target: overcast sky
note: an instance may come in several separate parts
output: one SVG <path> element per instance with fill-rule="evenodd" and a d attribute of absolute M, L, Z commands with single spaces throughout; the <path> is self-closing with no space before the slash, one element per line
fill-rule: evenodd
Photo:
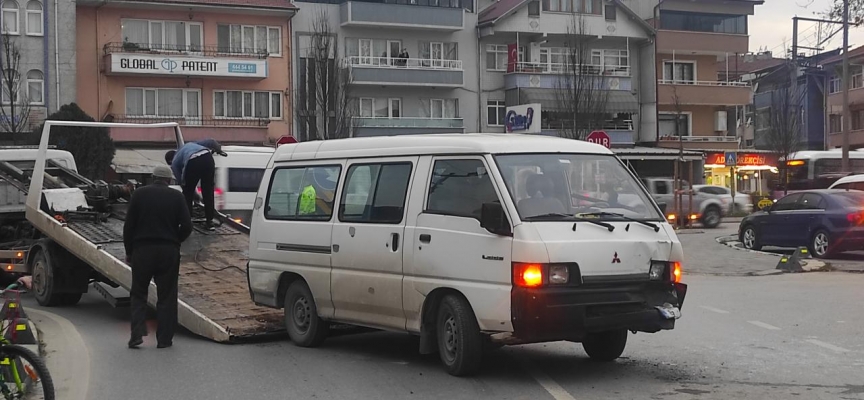
<path fill-rule="evenodd" d="M 786 48 L 791 47 L 792 29 L 792 17 L 796 15 L 802 17 L 819 17 L 813 14 L 821 12 L 830 6 L 833 0 L 765 0 L 765 4 L 755 7 L 755 15 L 749 19 L 750 50 L 754 52 L 764 47 L 773 52 L 775 56 L 783 57 L 784 47 L 784 40 Z M 816 33 L 818 24 L 801 21 L 799 25 L 799 40 L 803 46 L 814 47 L 818 40 Z M 853 47 L 864 44 L 864 27 L 854 28 L 850 31 L 850 43 Z M 825 46 L 827 51 L 842 46 L 842 38 L 839 33 L 829 44 Z"/>

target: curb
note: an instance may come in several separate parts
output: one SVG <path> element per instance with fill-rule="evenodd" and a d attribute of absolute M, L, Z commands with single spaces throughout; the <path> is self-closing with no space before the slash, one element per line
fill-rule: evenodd
<path fill-rule="evenodd" d="M 778 257 L 783 257 L 783 255 L 775 253 L 755 250 L 747 249 L 732 245 L 731 243 L 740 243 L 737 239 L 737 235 L 732 235 L 728 236 L 723 236 L 715 238 L 716 242 L 735 250 Z M 834 270 L 829 263 L 815 259 L 805 259 L 801 261 L 804 272 L 826 272 Z M 773 270 L 766 270 L 754 273 L 751 275 L 761 276 L 765 276 L 783 274 L 782 270 L 771 269 Z M 774 271 L 779 271 L 776 273 L 771 273 Z"/>
<path fill-rule="evenodd" d="M 780 254 L 755 250 L 747 249 L 735 246 L 729 244 L 733 242 L 739 243 L 737 239 L 737 235 L 731 235 L 729 236 L 724 236 L 716 237 L 715 240 L 716 242 L 733 249 L 739 251 L 749 252 L 751 253 L 767 255 L 779 257 L 781 256 Z"/>

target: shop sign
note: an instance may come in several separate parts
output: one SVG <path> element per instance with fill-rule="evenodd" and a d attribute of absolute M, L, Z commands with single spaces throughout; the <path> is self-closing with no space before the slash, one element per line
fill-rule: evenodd
<path fill-rule="evenodd" d="M 178 55 L 141 55 L 118 53 L 110 54 L 110 73 L 176 76 L 221 77 L 267 78 L 267 65 L 265 59 L 235 59 Z"/>
<path fill-rule="evenodd" d="M 770 155 L 766 154 L 752 153 L 739 153 L 737 155 L 737 166 L 757 166 L 774 165 L 772 156 L 769 160 Z M 719 152 L 712 152 L 710 153 L 706 153 L 706 159 L 705 164 L 710 165 L 722 165 L 726 166 L 726 154 Z"/>

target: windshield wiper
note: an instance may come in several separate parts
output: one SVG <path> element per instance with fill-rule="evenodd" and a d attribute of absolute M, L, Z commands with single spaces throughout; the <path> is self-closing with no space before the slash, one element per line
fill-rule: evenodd
<path fill-rule="evenodd" d="M 574 220 L 580 222 L 588 222 L 596 225 L 601 226 L 607 229 L 611 232 L 615 229 L 614 225 L 591 218 L 586 218 L 579 216 L 570 214 L 558 213 L 548 213 L 539 215 L 522 218 L 524 222 L 525 221 L 554 220 L 553 217 L 560 218 L 566 218 L 566 220 Z M 576 226 L 574 223 L 573 230 L 575 231 Z"/>
<path fill-rule="evenodd" d="M 596 217 L 605 216 L 611 216 L 623 219 L 627 221 L 635 222 L 651 228 L 656 232 L 659 232 L 660 227 L 656 224 L 641 220 L 629 217 L 619 213 L 605 212 L 593 212 L 591 213 L 582 213 L 577 215 L 577 217 L 582 216 L 592 216 Z"/>

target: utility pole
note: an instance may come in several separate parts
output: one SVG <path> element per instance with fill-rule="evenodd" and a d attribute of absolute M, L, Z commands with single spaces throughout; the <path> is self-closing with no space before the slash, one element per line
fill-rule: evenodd
<path fill-rule="evenodd" d="M 843 93 L 842 98 L 843 102 L 842 129 L 842 149 L 841 172 L 849 172 L 849 154 L 850 140 L 849 136 L 851 125 L 851 117 L 849 107 L 849 89 L 850 85 L 849 66 L 849 0 L 844 0 L 843 5 L 843 67 L 842 76 Z"/>

